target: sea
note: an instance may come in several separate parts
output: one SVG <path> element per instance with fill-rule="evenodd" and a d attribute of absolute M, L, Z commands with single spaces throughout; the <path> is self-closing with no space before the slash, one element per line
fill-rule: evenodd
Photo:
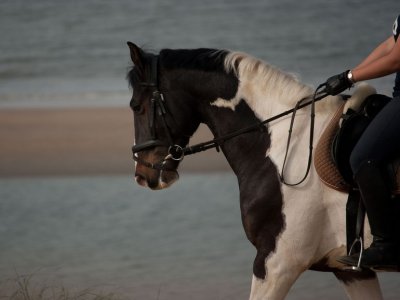
<path fill-rule="evenodd" d="M 355 66 L 380 42 L 390 36 L 393 22 L 400 10 L 399 0 L 341 0 L 331 1 L 309 0 L 223 0 L 167 0 L 66 1 L 52 0 L 1 0 L 0 5 L 0 109 L 87 107 L 127 107 L 131 92 L 125 78 L 131 63 L 126 42 L 131 41 L 155 53 L 163 48 L 194 48 L 203 47 L 243 51 L 297 75 L 303 82 L 316 86 L 331 76 Z M 231 172 L 182 173 L 179 181 L 169 189 L 155 192 L 136 186 L 131 174 L 114 175 L 0 178 L 0 297 L 6 298 L 8 285 L 17 278 L 29 278 L 31 285 L 60 285 L 72 290 L 89 288 L 100 292 L 117 294 L 123 299 L 200 299 L 248 299 L 255 250 L 247 240 L 240 220 L 239 195 L 236 178 Z M 303 274 L 292 288 L 287 299 L 346 299 L 344 291 L 332 274 L 308 271 Z M 396 273 L 379 274 L 385 299 L 400 299 L 400 276 Z M 393 76 L 371 81 L 380 93 L 391 95 Z"/>

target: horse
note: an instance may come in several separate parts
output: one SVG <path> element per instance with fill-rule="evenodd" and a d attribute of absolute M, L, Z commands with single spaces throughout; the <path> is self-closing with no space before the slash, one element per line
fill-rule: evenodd
<path fill-rule="evenodd" d="M 305 270 L 312 270 L 333 273 L 343 285 L 349 299 L 382 299 L 382 294 L 376 273 L 371 270 L 351 272 L 342 264 L 336 261 L 337 256 L 346 255 L 345 213 L 347 195 L 322 185 L 312 165 L 308 177 L 299 185 L 283 184 L 280 171 L 284 163 L 288 131 L 292 119 L 287 114 L 268 123 L 260 122 L 291 108 L 298 100 L 312 97 L 314 89 L 300 81 L 296 76 L 245 53 L 233 51 L 201 48 L 197 49 L 163 49 L 157 54 L 151 53 L 128 41 L 132 65 L 126 77 L 133 91 L 130 103 L 134 116 L 135 144 L 133 148 L 135 163 L 135 180 L 140 185 L 154 190 L 168 188 L 179 179 L 178 166 L 185 153 L 191 151 L 190 146 L 186 147 L 200 123 L 205 124 L 216 138 L 219 147 L 239 181 L 241 219 L 246 236 L 256 250 L 249 299 L 284 299 L 292 285 Z M 300 178 L 307 166 L 310 105 L 298 110 L 292 129 L 290 148 L 283 173 L 287 182 L 293 182 Z M 315 104 L 314 136 L 318 139 L 332 115 L 343 102 L 341 96 L 329 96 Z M 370 243 L 371 235 L 366 232 L 366 238 Z M 229 136 L 233 132 L 241 133 Z M 252 129 L 239 131 L 244 128 Z"/>

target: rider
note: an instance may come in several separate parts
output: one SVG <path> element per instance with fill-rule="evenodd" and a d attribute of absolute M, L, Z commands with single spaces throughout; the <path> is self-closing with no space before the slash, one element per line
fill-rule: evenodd
<path fill-rule="evenodd" d="M 353 150 L 350 159 L 350 163 L 355 180 L 358 185 L 368 217 L 372 234 L 374 238 L 370 247 L 364 251 L 361 261 L 361 266 L 369 268 L 374 267 L 396 267 L 398 263 L 400 244 L 394 230 L 395 217 L 389 203 L 391 195 L 382 167 L 386 161 L 395 155 L 400 153 L 400 41 L 399 37 L 400 29 L 400 14 L 396 19 L 393 26 L 393 35 L 379 45 L 357 66 L 353 69 L 331 77 L 326 82 L 326 92 L 331 95 L 336 95 L 353 86 L 355 82 L 382 77 L 397 72 L 393 92 L 393 98 L 380 112 L 367 128 Z M 356 264 L 355 257 L 342 257 L 339 261 L 351 264 Z"/>

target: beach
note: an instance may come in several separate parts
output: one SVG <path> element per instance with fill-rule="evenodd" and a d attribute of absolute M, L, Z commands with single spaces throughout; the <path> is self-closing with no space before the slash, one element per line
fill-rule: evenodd
<path fill-rule="evenodd" d="M 130 108 L 112 107 L 103 107 L 99 108 L 60 108 L 4 109 L 0 110 L 0 177 L 68 175 L 121 174 L 134 173 L 134 162 L 132 158 L 131 148 L 134 140 L 133 119 Z M 214 150 L 210 150 L 184 159 L 181 169 L 188 171 L 212 171 L 225 170 L 229 168 L 223 156 Z M 202 126 L 195 134 L 191 143 L 196 143 L 213 137 L 208 129 Z"/>

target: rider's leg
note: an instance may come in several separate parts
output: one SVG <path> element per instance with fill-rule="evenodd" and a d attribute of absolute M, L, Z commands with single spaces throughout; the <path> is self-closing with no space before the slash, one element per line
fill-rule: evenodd
<path fill-rule="evenodd" d="M 382 173 L 379 165 L 372 161 L 365 161 L 355 175 L 355 179 L 358 184 L 367 214 L 373 238 L 373 242 L 369 248 L 364 251 L 360 265 L 367 267 L 392 266 L 397 266 L 397 247 L 395 225 L 395 219 L 394 210 L 391 204 L 390 191 Z"/>
<path fill-rule="evenodd" d="M 374 120 L 370 124 L 362 136 L 354 149 L 350 158 L 350 162 L 365 205 L 374 241 L 368 249 L 364 253 L 361 264 L 367 267 L 382 265 L 393 265 L 397 264 L 397 259 L 395 254 L 397 246 L 396 236 L 394 230 L 395 224 L 393 210 L 390 204 L 390 188 L 382 170 L 382 165 L 395 155 L 399 153 L 400 149 L 400 99 L 396 98 L 386 105 Z"/>

